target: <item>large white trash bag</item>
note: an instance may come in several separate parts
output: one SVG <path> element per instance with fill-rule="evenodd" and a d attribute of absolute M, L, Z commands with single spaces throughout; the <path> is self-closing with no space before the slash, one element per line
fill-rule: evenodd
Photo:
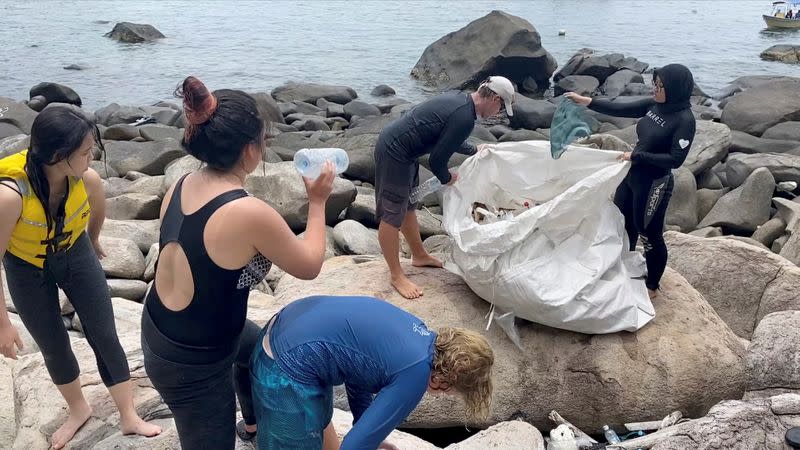
<path fill-rule="evenodd" d="M 444 228 L 454 239 L 452 259 L 446 268 L 462 276 L 474 292 L 500 309 L 521 318 L 549 326 L 578 332 L 595 334 L 637 330 L 653 318 L 655 313 L 642 278 L 646 269 L 640 253 L 629 251 L 623 216 L 613 202 L 613 194 L 629 169 L 630 163 L 617 160 L 619 153 L 571 145 L 560 159 L 552 159 L 548 141 L 527 141 L 496 144 L 465 161 L 459 169 L 459 180 L 444 192 Z M 472 214 L 475 202 L 499 208 L 522 209 L 517 215 L 489 223 L 477 223 Z"/>

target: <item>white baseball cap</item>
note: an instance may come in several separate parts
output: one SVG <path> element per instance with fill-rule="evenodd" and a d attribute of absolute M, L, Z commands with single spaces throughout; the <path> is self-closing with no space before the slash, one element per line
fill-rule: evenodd
<path fill-rule="evenodd" d="M 503 101 L 505 106 L 506 112 L 508 116 L 513 116 L 512 104 L 513 104 L 515 92 L 513 85 L 507 78 L 500 76 L 490 76 L 486 82 L 481 85 L 486 87 L 499 96 Z"/>

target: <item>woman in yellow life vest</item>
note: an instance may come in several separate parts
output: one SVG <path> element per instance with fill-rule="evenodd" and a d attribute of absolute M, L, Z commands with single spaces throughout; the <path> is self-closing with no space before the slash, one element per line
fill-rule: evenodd
<path fill-rule="evenodd" d="M 56 449 L 62 448 L 93 413 L 82 393 L 78 364 L 70 345 L 69 336 L 62 320 L 58 296 L 59 287 L 65 292 L 81 319 L 87 340 L 95 354 L 100 375 L 120 412 L 120 424 L 123 433 L 153 436 L 162 432 L 158 426 L 144 422 L 134 409 L 129 367 L 117 335 L 107 283 L 98 258 L 105 256 L 99 242 L 99 234 L 104 220 L 105 198 L 100 176 L 89 167 L 95 145 L 101 145 L 95 125 L 79 113 L 66 107 L 50 107 L 40 113 L 32 123 L 30 149 L 0 160 L 0 251 L 12 301 L 23 323 L 41 350 L 47 370 L 69 407 L 69 415 L 66 421 L 51 437 L 51 446 Z M 0 354 L 16 360 L 15 346 L 22 350 L 22 342 L 17 331 L 10 321 L 0 289 Z"/>

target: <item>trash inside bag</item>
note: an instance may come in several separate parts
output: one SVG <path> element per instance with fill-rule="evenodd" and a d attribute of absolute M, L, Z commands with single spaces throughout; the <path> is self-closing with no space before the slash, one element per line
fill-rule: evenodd
<path fill-rule="evenodd" d="M 453 239 L 451 258 L 445 268 L 461 276 L 475 293 L 502 311 L 494 316 L 504 329 L 514 326 L 513 318 L 517 317 L 549 326 L 578 332 L 595 334 L 638 330 L 656 315 L 643 280 L 646 269 L 642 254 L 630 251 L 623 217 L 612 201 L 614 192 L 627 173 L 631 163 L 616 160 L 620 153 L 572 145 L 560 159 L 551 159 L 548 143 L 543 141 L 492 143 L 491 150 L 469 158 L 459 167 L 459 181 L 443 194 L 443 227 Z"/>
<path fill-rule="evenodd" d="M 575 103 L 571 100 L 565 97 L 561 97 L 557 105 L 551 125 L 550 133 L 551 155 L 553 159 L 558 159 L 566 150 L 568 145 L 583 137 L 587 137 L 591 135 L 590 120 L 585 108 Z"/>

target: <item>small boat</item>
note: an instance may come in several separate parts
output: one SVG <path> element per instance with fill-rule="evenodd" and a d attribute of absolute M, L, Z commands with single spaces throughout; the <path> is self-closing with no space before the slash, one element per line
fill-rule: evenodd
<path fill-rule="evenodd" d="M 776 1 L 772 3 L 772 9 L 769 15 L 762 15 L 763 20 L 766 22 L 768 29 L 800 29 L 800 18 L 795 17 L 789 18 L 786 17 L 791 10 L 795 16 L 800 15 L 800 4 L 793 3 L 791 4 L 786 1 Z"/>

